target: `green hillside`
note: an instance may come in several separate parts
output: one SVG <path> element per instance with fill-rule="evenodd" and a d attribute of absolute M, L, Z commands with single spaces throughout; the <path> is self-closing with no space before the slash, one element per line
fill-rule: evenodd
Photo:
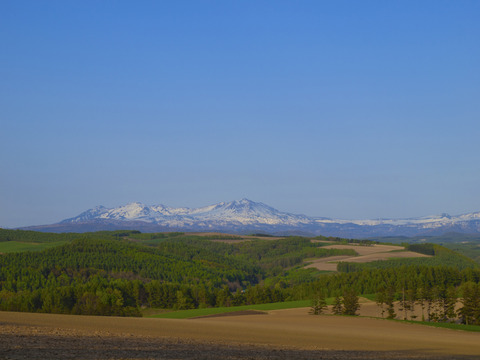
<path fill-rule="evenodd" d="M 477 284 L 480 280 L 480 270 L 474 261 L 442 246 L 433 244 L 408 245 L 409 250 L 434 255 L 428 258 L 396 259 L 362 264 L 340 263 L 338 273 L 327 273 L 304 268 L 304 259 L 343 255 L 356 256 L 354 250 L 324 249 L 326 245 L 334 243 L 359 243 L 368 246 L 372 241 L 318 237 L 314 239 L 301 237 L 270 238 L 266 237 L 249 237 L 247 241 L 238 241 L 238 236 L 215 234 L 202 236 L 182 233 L 153 233 L 145 234 L 133 231 L 100 232 L 81 234 L 52 234 L 13 230 L 0 230 L 0 302 L 0 310 L 102 315 L 138 316 L 148 308 L 173 309 L 187 309 L 241 306 L 289 301 L 304 301 L 310 299 L 320 291 L 329 297 L 341 296 L 344 291 L 352 289 L 359 294 L 375 294 L 379 287 L 388 288 L 397 294 L 402 289 L 430 289 L 455 288 L 460 293 L 464 283 Z"/>

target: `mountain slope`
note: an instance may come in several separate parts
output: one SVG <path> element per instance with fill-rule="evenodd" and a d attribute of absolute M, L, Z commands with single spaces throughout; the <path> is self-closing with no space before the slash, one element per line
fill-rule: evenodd
<path fill-rule="evenodd" d="M 453 216 L 446 214 L 428 217 L 405 219 L 351 220 L 344 220 L 310 217 L 279 211 L 265 204 L 245 199 L 239 201 L 223 202 L 199 208 L 175 208 L 162 205 L 155 205 L 151 206 L 136 202 L 114 208 L 108 208 L 101 206 L 88 210 L 75 217 L 64 220 L 56 224 L 32 227 L 27 228 L 42 231 L 65 232 L 79 232 L 122 229 L 134 229 L 146 232 L 165 231 L 219 231 L 243 233 L 248 232 L 291 233 L 346 237 L 399 236 L 440 235 L 447 232 L 470 233 L 480 233 L 480 212 Z"/>
<path fill-rule="evenodd" d="M 300 215 L 295 215 L 279 211 L 262 203 L 253 202 L 247 199 L 238 201 L 224 202 L 204 207 L 192 209 L 188 208 L 172 208 L 161 205 L 148 206 L 137 202 L 111 209 L 100 206 L 85 212 L 76 217 L 61 221 L 60 224 L 72 224 L 85 223 L 91 221 L 123 221 L 138 222 L 138 221 L 170 227 L 179 227 L 200 226 L 208 224 L 223 225 L 229 226 L 234 225 L 240 226 L 247 225 L 263 224 L 272 225 L 294 225 L 311 223 L 313 219 Z"/>

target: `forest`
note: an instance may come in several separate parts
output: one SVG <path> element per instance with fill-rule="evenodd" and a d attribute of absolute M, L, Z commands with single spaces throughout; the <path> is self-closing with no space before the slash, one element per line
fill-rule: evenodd
<path fill-rule="evenodd" d="M 141 316 L 143 310 L 150 308 L 169 309 L 183 309 L 256 304 L 295 300 L 314 299 L 319 293 L 329 297 L 340 297 L 347 293 L 370 294 L 385 311 L 386 317 L 392 317 L 392 301 L 401 301 L 407 319 L 409 308 L 416 303 L 429 304 L 424 317 L 428 321 L 450 321 L 457 315 L 465 324 L 480 324 L 480 271 L 478 263 L 438 244 L 404 244 L 408 250 L 433 256 L 424 258 L 406 258 L 364 263 L 339 263 L 337 272 L 325 272 L 303 268 L 308 259 L 342 255 L 356 255 L 352 249 L 326 249 L 325 245 L 343 243 L 370 246 L 373 241 L 322 237 L 312 238 L 297 237 L 273 238 L 257 236 L 239 242 L 237 236 L 215 235 L 204 236 L 180 233 L 141 233 L 137 231 L 120 231 L 77 234 L 56 234 L 0 229 L 0 253 L 10 243 L 22 249 L 22 244 L 38 245 L 38 251 L 9 251 L 0 255 L 0 310 L 74 314 L 130 316 Z M 464 306 L 459 314 L 452 314 L 452 300 L 462 299 Z"/>

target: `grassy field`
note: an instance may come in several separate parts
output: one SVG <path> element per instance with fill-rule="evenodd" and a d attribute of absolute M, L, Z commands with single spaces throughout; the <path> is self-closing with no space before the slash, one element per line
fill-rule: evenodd
<path fill-rule="evenodd" d="M 173 311 L 167 311 L 161 310 L 160 314 L 151 311 L 144 313 L 144 317 L 149 318 L 178 319 L 190 319 L 215 315 L 242 312 L 250 310 L 259 311 L 267 311 L 289 309 L 308 308 L 312 304 L 310 300 L 301 300 L 299 301 L 293 301 L 251 305 L 197 309 Z M 480 332 L 480 326 L 449 323 L 439 323 L 422 321 L 400 320 L 397 317 L 394 322 L 408 323 L 455 330 L 459 330 L 473 332 Z M 375 294 L 367 294 L 361 296 L 361 307 L 359 315 L 373 318 L 382 319 L 378 313 L 380 308 L 374 302 Z M 327 305 L 332 305 L 335 298 L 326 298 Z M 325 313 L 330 314 L 329 309 Z M 399 308 L 399 303 L 395 306 Z M 396 312 L 400 313 L 398 308 Z M 372 308 L 374 311 L 372 314 Z"/>
<path fill-rule="evenodd" d="M 145 317 L 159 318 L 180 319 L 185 319 L 219 314 L 249 310 L 265 311 L 307 307 L 311 306 L 311 300 L 302 300 L 300 301 L 295 301 L 272 303 L 266 304 L 248 305 L 228 307 L 207 308 L 175 311 L 163 313 L 155 315 L 150 315 Z"/>
<path fill-rule="evenodd" d="M 197 309 L 173 311 L 167 311 L 161 310 L 160 314 L 152 312 L 144 313 L 144 317 L 151 318 L 176 319 L 190 319 L 215 315 L 232 313 L 252 310 L 261 312 L 266 311 L 288 309 L 306 308 L 312 305 L 311 300 L 301 300 L 299 301 L 293 301 L 251 305 Z M 480 326 L 449 323 L 439 323 L 422 321 L 400 320 L 397 317 L 394 322 L 408 323 L 433 327 L 473 332 L 480 332 Z M 373 318 L 382 319 L 379 313 L 380 309 L 375 303 L 375 294 L 363 294 L 360 303 L 361 305 L 359 315 Z M 335 298 L 326 298 L 327 305 L 332 305 Z M 399 304 L 396 305 L 398 316 L 401 317 L 401 313 L 399 309 Z M 331 311 L 327 310 L 327 314 Z"/>
<path fill-rule="evenodd" d="M 38 242 L 40 243 L 32 242 L 6 241 L 2 241 L 0 244 L 0 253 L 22 252 L 27 251 L 40 251 L 45 249 L 54 247 L 62 245 L 68 242 L 67 241 L 49 242 Z"/>
<path fill-rule="evenodd" d="M 455 330 L 467 331 L 476 332 L 480 332 L 480 326 L 474 325 L 467 325 L 461 324 L 447 323 L 425 322 L 425 321 L 395 320 L 395 321 L 412 323 L 413 324 L 417 324 L 429 326 L 434 327 L 450 329 Z"/>

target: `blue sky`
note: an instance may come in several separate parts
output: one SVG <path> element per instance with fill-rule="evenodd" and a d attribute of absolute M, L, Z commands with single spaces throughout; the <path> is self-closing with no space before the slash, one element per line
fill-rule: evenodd
<path fill-rule="evenodd" d="M 456 214 L 480 210 L 480 21 L 480 1 L 465 1 L 25 1 L 17 0 L 0 2 L 0 226 L 9 227 L 53 223 L 100 204 L 111 207 L 135 201 L 153 204 L 194 207 L 243 198 L 264 202 L 283 211 L 338 218 L 412 217 L 446 212 Z"/>

